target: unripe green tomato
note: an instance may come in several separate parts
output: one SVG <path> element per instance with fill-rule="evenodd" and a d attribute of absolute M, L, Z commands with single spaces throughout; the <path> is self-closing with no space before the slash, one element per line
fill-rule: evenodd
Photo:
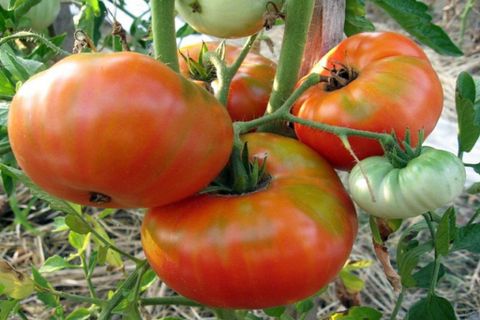
<path fill-rule="evenodd" d="M 44 29 L 51 25 L 55 20 L 60 10 L 60 0 L 41 0 L 41 2 L 36 5 L 29 10 L 24 16 L 30 19 L 31 23 L 31 27 L 35 30 L 39 31 Z M 0 4 L 4 9 L 8 8 L 10 0 L 0 0 Z"/>
<path fill-rule="evenodd" d="M 464 165 L 458 157 L 449 152 L 428 147 L 424 147 L 421 154 L 412 160 L 403 168 L 395 168 L 387 158 L 378 156 L 368 158 L 363 160 L 352 169 L 349 178 L 349 188 L 353 200 L 370 215 L 388 219 L 397 219 L 413 217 L 446 205 L 460 195 L 463 189 L 466 177 Z M 368 186 L 366 181 L 365 176 L 368 180 Z"/>
<path fill-rule="evenodd" d="M 270 10 L 275 10 L 275 5 L 279 11 L 283 4 L 284 0 L 176 0 L 176 9 L 182 18 L 196 30 L 199 32 L 221 38 L 236 38 L 248 36 L 256 33 L 261 30 L 264 26 L 265 21 L 264 14 Z"/>

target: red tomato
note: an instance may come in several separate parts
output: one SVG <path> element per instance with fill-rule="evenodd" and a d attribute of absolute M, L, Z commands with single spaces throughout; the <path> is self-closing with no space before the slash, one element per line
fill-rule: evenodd
<path fill-rule="evenodd" d="M 248 144 L 251 158 L 267 159 L 266 167 L 272 178 L 267 185 L 254 192 L 240 195 L 198 195 L 170 205 L 149 210 L 142 225 L 142 243 L 147 259 L 162 280 L 180 294 L 210 306 L 226 308 L 263 308 L 288 304 L 313 295 L 331 281 L 343 266 L 350 253 L 357 229 L 357 222 L 354 208 L 338 177 L 330 165 L 311 149 L 294 139 L 267 133 L 253 133 L 242 137 Z"/>
<path fill-rule="evenodd" d="M 11 104 L 8 127 L 11 145 L 19 165 L 33 181 L 51 194 L 80 204 L 101 207 L 148 207 L 166 204 L 186 197 L 205 187 L 215 177 L 228 161 L 232 146 L 232 123 L 226 111 L 213 96 L 153 59 L 141 54 L 124 52 L 120 53 L 72 55 L 27 81 L 19 90 Z"/>
<path fill-rule="evenodd" d="M 276 64 L 267 58 L 255 53 L 249 53 L 236 74 L 232 80 L 227 105 L 227 109 L 233 121 L 248 121 L 262 116 L 265 112 L 270 96 L 276 71 Z M 203 44 L 199 43 L 190 46 L 182 47 L 180 50 L 183 54 L 197 61 Z M 240 53 L 242 48 L 232 45 L 227 45 L 225 59 L 228 64 L 232 64 Z M 181 73 L 186 77 L 190 77 L 189 70 L 185 59 L 179 57 Z M 212 42 L 207 44 L 209 50 L 214 51 L 219 44 Z M 215 79 L 212 85 L 214 91 L 218 86 Z"/>
<path fill-rule="evenodd" d="M 362 33 L 346 39 L 321 59 L 311 71 L 328 76 L 331 69 L 350 68 L 357 76 L 345 86 L 332 87 L 323 82 L 309 89 L 297 102 L 292 112 L 302 118 L 319 122 L 369 131 L 390 133 L 394 129 L 400 141 L 404 139 L 406 130 L 410 130 L 413 144 L 417 142 L 419 130 L 423 129 L 426 136 L 433 130 L 441 114 L 443 103 L 443 91 L 439 79 L 421 48 L 411 40 L 399 34 L 388 32 Z M 294 128 L 299 139 L 316 150 L 335 167 L 341 169 L 350 169 L 356 164 L 337 136 L 296 124 Z M 380 144 L 374 140 L 356 137 L 351 137 L 350 142 L 355 153 L 361 159 L 375 155 L 384 154 Z"/>

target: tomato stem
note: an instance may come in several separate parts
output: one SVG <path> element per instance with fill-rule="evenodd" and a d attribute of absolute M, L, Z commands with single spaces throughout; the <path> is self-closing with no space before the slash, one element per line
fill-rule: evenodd
<path fill-rule="evenodd" d="M 192 300 L 190 300 L 182 296 L 168 296 L 170 297 L 165 297 L 145 298 L 140 300 L 140 304 L 143 306 L 158 305 L 175 305 L 180 306 L 178 305 L 187 306 L 202 306 L 201 304 Z"/>
<path fill-rule="evenodd" d="M 438 280 L 438 278 L 440 267 L 440 255 L 438 254 L 436 246 L 434 246 L 434 268 L 430 286 L 428 293 L 428 299 L 431 299 L 434 295 L 435 297 L 435 291 Z M 433 219 L 432 213 L 428 211 L 428 213 L 423 214 L 423 216 L 426 222 L 431 235 L 432 241 L 435 245 L 436 239 L 436 235 L 435 230 L 432 223 Z"/>
<path fill-rule="evenodd" d="M 31 38 L 35 39 L 54 51 L 57 54 L 65 56 L 67 56 L 71 54 L 57 46 L 52 42 L 42 35 L 31 32 L 22 31 L 8 36 L 6 36 L 0 39 L 0 46 L 1 46 L 9 41 L 18 39 Z"/>
<path fill-rule="evenodd" d="M 153 35 L 154 53 L 154 58 L 169 66 L 174 71 L 179 72 L 179 65 L 177 53 L 176 35 L 175 28 L 175 0 L 151 0 L 152 31 Z"/>
<path fill-rule="evenodd" d="M 396 320 L 397 316 L 398 313 L 401 307 L 406 291 L 405 287 L 402 287 L 402 289 L 398 297 L 393 311 L 390 317 L 390 320 Z"/>
<path fill-rule="evenodd" d="M 274 81 L 273 89 L 267 109 L 267 113 L 272 113 L 283 106 L 293 91 L 297 82 L 300 69 L 302 62 L 309 28 L 312 17 L 315 1 L 311 0 L 297 1 L 299 0 L 287 0 L 285 6 L 287 13 L 285 23 L 285 30 L 276 75 Z M 277 131 L 279 127 L 284 127 L 286 123 L 279 122 L 265 125 L 259 128 L 260 131 Z"/>
<path fill-rule="evenodd" d="M 227 66 L 224 60 L 216 53 L 208 53 L 211 63 L 215 66 L 217 77 L 219 84 L 220 88 L 217 92 L 216 97 L 223 105 L 227 105 L 229 91 L 232 80 L 251 49 L 257 37 L 257 34 L 250 36 L 244 45 L 239 55 L 235 61 L 231 66 Z"/>

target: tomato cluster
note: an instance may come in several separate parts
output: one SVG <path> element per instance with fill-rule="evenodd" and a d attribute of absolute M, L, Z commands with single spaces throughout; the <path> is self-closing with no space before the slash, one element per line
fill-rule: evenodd
<path fill-rule="evenodd" d="M 234 137 L 232 121 L 246 121 L 263 116 L 268 103 L 276 70 L 275 63 L 259 55 L 249 53 L 233 80 L 225 107 L 204 87 L 216 87 L 216 78 L 208 79 L 208 85 L 198 85 L 187 62 L 180 58 L 180 75 L 154 59 L 135 52 L 76 54 L 68 57 L 24 83 L 11 103 L 8 126 L 11 144 L 19 165 L 34 182 L 55 196 L 88 206 L 126 208 L 148 208 L 141 230 L 143 249 L 150 264 L 163 281 L 179 293 L 210 306 L 226 308 L 266 308 L 291 303 L 314 294 L 333 280 L 348 258 L 356 236 L 357 220 L 354 206 L 333 168 L 352 169 L 355 161 L 338 136 L 295 123 L 298 140 L 270 133 L 254 133 Z M 348 38 L 322 58 L 311 72 L 321 74 L 326 80 L 308 89 L 294 105 L 293 114 L 303 119 L 344 127 L 381 133 L 395 132 L 402 141 L 410 131 L 413 145 L 419 140 L 419 129 L 430 134 L 440 115 L 443 101 L 442 87 L 424 52 L 411 40 L 397 33 L 363 33 Z M 426 148 L 403 168 L 395 168 L 386 157 L 373 157 L 384 153 L 382 146 L 375 140 L 350 137 L 351 149 L 362 161 L 351 171 L 349 185 L 354 200 L 369 213 L 383 218 L 403 218 L 423 213 L 454 199 L 462 191 L 465 175 L 462 162 L 451 154 Z M 181 1 L 176 1 L 178 12 L 198 31 L 226 38 L 243 36 L 257 32 L 263 26 L 268 5 L 281 6 L 283 1 Z M 236 165 L 232 149 L 245 142 L 244 160 L 262 164 L 267 172 L 253 191 L 245 192 L 201 193 L 228 166 Z M 180 48 L 179 55 L 194 60 L 201 59 L 202 44 Z M 234 13 L 236 20 L 244 21 L 242 30 L 217 25 L 228 18 L 224 12 Z M 225 48 L 225 62 L 232 64 L 242 49 L 228 44 Z M 429 189 L 428 177 L 435 176 L 444 189 Z M 218 44 L 209 42 L 208 49 L 213 50 Z M 453 185 L 440 182 L 454 179 Z M 211 20 L 202 17 L 207 12 Z"/>

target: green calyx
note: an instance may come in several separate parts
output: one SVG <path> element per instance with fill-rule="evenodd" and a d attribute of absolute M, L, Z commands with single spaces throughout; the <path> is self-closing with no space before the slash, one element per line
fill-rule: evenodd
<path fill-rule="evenodd" d="M 206 54 L 209 52 L 207 45 L 203 43 L 197 60 L 194 59 L 187 54 L 180 52 L 180 54 L 185 61 L 187 65 L 189 71 L 189 75 L 192 80 L 203 81 L 210 84 L 212 82 L 217 79 L 217 74 L 215 66 L 211 63 Z M 223 61 L 225 54 L 225 46 L 223 42 L 215 51 L 221 58 Z"/>
<path fill-rule="evenodd" d="M 417 146 L 412 146 L 410 132 L 407 128 L 404 141 L 402 141 L 402 147 L 398 142 L 398 140 L 395 133 L 392 133 L 394 143 L 388 146 L 384 146 L 385 151 L 385 155 L 389 160 L 395 168 L 402 168 L 406 167 L 409 161 L 421 155 L 422 150 L 422 146 L 424 139 L 424 131 L 422 130 L 419 131 L 418 140 Z"/>
<path fill-rule="evenodd" d="M 244 143 L 242 147 L 235 146 L 232 153 L 228 164 L 220 174 L 202 193 L 212 193 L 226 195 L 237 195 L 249 193 L 264 188 L 269 182 L 271 177 L 266 170 L 266 158 L 260 159 L 255 157 L 250 161 L 247 143 Z"/>

